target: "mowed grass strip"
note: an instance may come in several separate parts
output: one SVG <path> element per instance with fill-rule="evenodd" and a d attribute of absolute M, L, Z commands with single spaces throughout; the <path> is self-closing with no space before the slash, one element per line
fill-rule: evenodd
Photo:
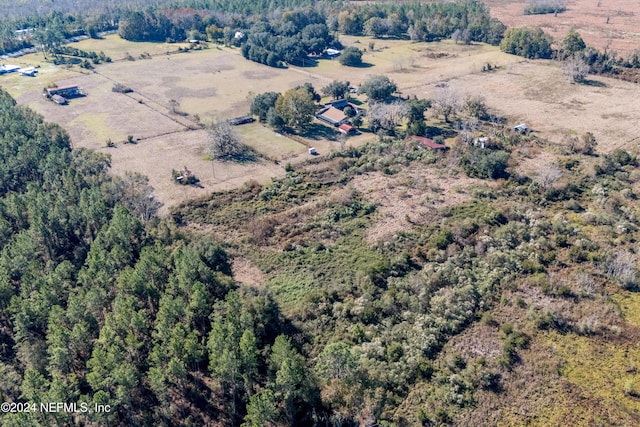
<path fill-rule="evenodd" d="M 139 58 L 141 54 L 146 53 L 154 56 L 176 51 L 180 48 L 189 47 L 188 43 L 143 42 L 132 42 L 122 39 L 116 34 L 111 34 L 99 39 L 86 39 L 76 43 L 71 43 L 70 46 L 87 51 L 103 52 L 114 61 L 123 59 L 127 53 L 135 59 Z"/>
<path fill-rule="evenodd" d="M 273 160 L 282 160 L 288 157 L 304 153 L 307 148 L 302 144 L 272 130 L 258 123 L 253 123 L 234 127 L 240 137 L 242 142 L 254 149 L 263 156 Z"/>

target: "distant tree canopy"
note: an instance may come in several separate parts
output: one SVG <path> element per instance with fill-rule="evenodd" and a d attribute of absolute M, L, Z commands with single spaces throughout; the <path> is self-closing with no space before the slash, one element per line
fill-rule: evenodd
<path fill-rule="evenodd" d="M 551 44 L 553 40 L 550 36 L 544 33 L 540 27 L 521 27 L 507 30 L 500 45 L 502 51 L 531 59 L 536 59 L 540 58 L 547 59 L 551 58 L 552 54 Z"/>
<path fill-rule="evenodd" d="M 269 110 L 275 107 L 275 103 L 280 93 L 274 92 L 265 92 L 255 96 L 252 102 L 250 109 L 251 114 L 259 116 L 260 121 L 266 121 Z"/>
<path fill-rule="evenodd" d="M 116 29 L 123 38 L 134 41 L 180 41 L 186 38 L 208 38 L 213 41 L 223 41 L 228 45 L 245 46 L 243 53 L 246 58 L 272 66 L 281 66 L 285 63 L 296 64 L 310 54 L 320 54 L 329 46 L 340 47 L 332 34 L 336 31 L 346 34 L 369 34 L 375 37 L 400 37 L 407 33 L 412 40 L 429 41 L 449 38 L 457 29 L 468 36 L 468 40 L 495 44 L 499 43 L 505 30 L 504 25 L 490 17 L 488 9 L 482 3 L 468 0 L 443 3 L 417 3 L 407 4 L 383 3 L 338 5 L 337 1 L 287 0 L 255 1 L 223 0 L 177 0 L 168 5 L 159 5 L 157 0 L 141 0 L 133 3 L 117 0 L 98 4 L 93 0 L 59 0 L 38 7 L 42 13 L 35 15 L 32 10 L 19 5 L 9 4 L 1 10 L 9 12 L 0 24 L 0 53 L 12 51 L 35 44 L 32 36 L 17 36 L 15 28 L 43 29 L 54 35 L 61 35 L 60 41 L 73 35 L 86 34 L 97 38 L 99 31 Z M 244 37 L 235 37 L 239 31 Z"/>
<path fill-rule="evenodd" d="M 552 13 L 557 14 L 565 11 L 567 4 L 566 0 L 530 0 L 527 4 L 524 9 L 524 15 L 543 14 L 547 14 Z"/>
<path fill-rule="evenodd" d="M 584 51 L 586 49 L 586 45 L 584 41 L 580 35 L 575 29 L 571 29 L 563 39 L 561 45 L 560 51 L 560 55 L 564 58 L 568 58 L 573 56 L 577 53 Z"/>
<path fill-rule="evenodd" d="M 377 75 L 371 77 L 360 86 L 357 93 L 366 94 L 370 101 L 381 102 L 388 100 L 397 89 L 396 84 L 391 81 L 388 77 L 381 75 Z"/>
<path fill-rule="evenodd" d="M 180 41 L 185 39 L 186 35 L 185 31 L 173 25 L 166 15 L 149 10 L 144 12 L 136 11 L 132 11 L 125 14 L 121 17 L 118 29 L 118 34 L 124 39 L 132 41 Z"/>
<path fill-rule="evenodd" d="M 271 66 L 280 66 L 284 63 L 298 64 L 309 54 L 320 54 L 334 42 L 333 36 L 329 33 L 324 16 L 311 9 L 302 9 L 283 13 L 281 21 L 275 22 L 270 22 L 259 21 L 253 24 L 248 31 L 249 35 L 247 41 L 242 47 L 242 53 L 245 58 Z"/>

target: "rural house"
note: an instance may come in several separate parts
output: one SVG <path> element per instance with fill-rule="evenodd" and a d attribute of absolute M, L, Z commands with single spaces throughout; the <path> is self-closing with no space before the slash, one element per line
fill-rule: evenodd
<path fill-rule="evenodd" d="M 326 107 L 319 112 L 316 116 L 317 118 L 326 122 L 334 126 L 338 126 L 348 121 L 348 117 L 341 110 L 332 106 L 330 107 Z"/>
<path fill-rule="evenodd" d="M 345 99 L 339 99 L 325 104 L 325 107 L 333 107 L 338 109 L 342 111 L 347 107 L 351 107 L 356 113 L 357 114 L 361 114 L 365 112 L 365 109 L 362 108 L 352 103 Z"/>

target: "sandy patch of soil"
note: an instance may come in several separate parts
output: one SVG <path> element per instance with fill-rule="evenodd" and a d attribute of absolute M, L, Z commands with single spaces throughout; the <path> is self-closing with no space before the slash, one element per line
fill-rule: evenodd
<path fill-rule="evenodd" d="M 351 185 L 357 190 L 363 194 L 364 198 L 377 204 L 377 220 L 367 231 L 366 241 L 371 244 L 381 241 L 404 229 L 433 222 L 439 218 L 438 209 L 463 203 L 471 199 L 468 190 L 475 185 L 487 182 L 463 176 L 450 176 L 444 171 L 438 171 L 434 168 L 422 168 L 414 167 L 397 175 L 388 176 L 378 172 L 369 173 L 357 176 L 351 181 Z"/>
<path fill-rule="evenodd" d="M 232 261 L 232 270 L 234 279 L 241 284 L 249 286 L 261 286 L 265 279 L 265 276 L 263 272 L 249 260 L 244 257 L 235 257 Z"/>

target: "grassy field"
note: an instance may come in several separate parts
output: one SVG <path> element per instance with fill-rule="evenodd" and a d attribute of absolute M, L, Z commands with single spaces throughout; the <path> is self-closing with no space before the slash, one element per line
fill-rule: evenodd
<path fill-rule="evenodd" d="M 466 45 L 445 41 L 437 43 L 415 43 L 405 40 L 376 40 L 366 37 L 341 36 L 342 43 L 366 49 L 363 68 L 343 67 L 338 61 L 321 60 L 314 66 L 276 69 L 245 60 L 237 50 L 213 46 L 209 49 L 166 55 L 166 51 L 178 49 L 179 45 L 160 43 L 131 43 L 113 35 L 100 40 L 85 40 L 73 45 L 81 49 L 103 51 L 117 61 L 98 65 L 93 71 L 52 65 L 43 61 L 42 54 L 28 55 L 11 61 L 19 65 L 41 66 L 35 79 L 10 74 L 0 77 L 0 84 L 22 103 L 44 115 L 47 120 L 59 123 L 68 130 L 76 147 L 103 149 L 108 140 L 121 144 L 129 136 L 156 144 L 173 144 L 174 137 L 200 145 L 200 151 L 204 150 L 203 139 L 185 131 L 216 120 L 222 120 L 248 113 L 252 96 L 267 90 L 281 92 L 306 82 L 312 83 L 318 90 L 334 79 L 347 80 L 356 86 L 374 74 L 386 74 L 395 82 L 403 95 L 435 99 L 441 86 L 447 85 L 462 99 L 470 94 L 483 97 L 491 109 L 513 122 L 526 122 L 538 135 L 563 144 L 568 135 L 580 135 L 588 131 L 593 132 L 599 143 L 599 151 L 610 151 L 618 147 L 633 147 L 640 129 L 640 99 L 635 96 L 633 84 L 601 77 L 589 85 L 568 84 L 557 64 L 541 61 L 530 61 L 500 52 L 497 47 L 480 44 Z M 304 135 L 303 144 L 276 135 L 269 129 L 256 125 L 238 129 L 246 142 L 268 158 L 296 162 L 307 158 L 305 145 L 316 147 L 321 154 L 337 150 L 342 146 L 339 135 L 332 128 L 316 123 L 311 131 Z M 158 197 L 169 205 L 184 199 L 171 189 L 161 190 L 172 168 L 184 166 L 166 154 L 158 157 L 150 173 L 151 184 L 158 189 Z M 50 84 L 77 84 L 84 88 L 89 96 L 72 100 L 69 106 L 60 107 L 42 98 L 42 88 Z M 134 161 L 119 154 L 125 149 L 112 150 L 114 169 L 147 170 L 143 156 Z M 345 140 L 348 145 L 359 145 L 376 137 L 367 133 Z M 128 86 L 135 92 L 126 95 L 111 92 L 115 81 Z M 151 59 L 117 60 L 127 52 L 137 59 L 143 51 L 155 55 Z M 203 161 L 203 153 L 194 153 L 187 162 L 190 168 Z M 221 177 L 229 167 L 229 176 L 234 176 L 233 166 L 220 164 Z M 492 72 L 481 72 L 487 62 L 498 69 Z M 176 115 L 171 105 L 175 101 L 178 111 L 187 115 Z M 271 174 L 271 166 L 256 175 Z M 429 118 L 430 122 L 439 122 L 439 118 Z"/>
<path fill-rule="evenodd" d="M 283 160 L 290 157 L 307 152 L 307 147 L 300 143 L 275 132 L 259 123 L 252 123 L 245 125 L 239 126 L 235 129 L 243 142 L 254 149 L 265 157 L 275 160 Z"/>
<path fill-rule="evenodd" d="M 151 42 L 140 42 L 132 43 L 119 37 L 116 33 L 106 36 L 101 39 L 86 39 L 70 45 L 86 51 L 103 52 L 114 61 L 123 60 L 127 54 L 134 58 L 139 58 L 141 54 L 148 54 L 153 56 L 160 55 L 165 55 L 169 52 L 174 52 L 181 48 L 189 47 L 189 43 L 173 43 Z"/>
<path fill-rule="evenodd" d="M 581 34 L 587 45 L 620 53 L 625 55 L 637 50 L 640 42 L 640 16 L 637 12 L 639 7 L 634 0 L 617 0 L 613 2 L 606 2 L 586 0 L 573 0 L 567 3 L 567 10 L 559 14 L 524 15 L 523 11 L 529 0 L 483 0 L 490 8 L 492 16 L 497 18 L 509 27 L 532 25 L 540 26 L 545 32 L 553 36 L 556 41 L 561 40 L 571 28 L 575 29 Z"/>

